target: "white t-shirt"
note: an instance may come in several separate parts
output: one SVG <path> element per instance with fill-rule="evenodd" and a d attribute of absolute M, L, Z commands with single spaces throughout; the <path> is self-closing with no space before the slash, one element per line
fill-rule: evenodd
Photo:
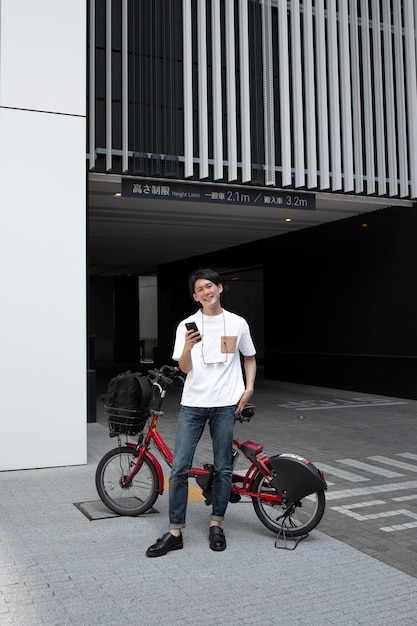
<path fill-rule="evenodd" d="M 184 348 L 186 328 L 184 323 L 195 321 L 203 339 L 194 345 L 191 351 L 192 367 L 185 380 L 181 401 L 181 405 L 207 408 L 214 407 L 229 406 L 237 404 L 245 390 L 240 355 L 249 356 L 255 355 L 256 351 L 250 333 L 249 326 L 244 318 L 223 309 L 221 314 L 213 316 L 205 315 L 199 311 L 182 321 L 177 328 L 173 356 L 173 360 L 179 360 Z"/>

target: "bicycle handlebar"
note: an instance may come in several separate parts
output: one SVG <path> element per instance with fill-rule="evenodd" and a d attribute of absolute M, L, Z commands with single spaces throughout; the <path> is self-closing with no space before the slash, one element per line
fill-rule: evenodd
<path fill-rule="evenodd" d="M 243 409 L 240 414 L 236 415 L 236 421 L 240 421 L 241 423 L 245 422 L 249 422 L 251 419 L 255 414 L 255 406 L 252 404 L 247 404 Z"/>
<path fill-rule="evenodd" d="M 147 377 L 149 381 L 153 384 L 165 384 L 166 386 L 173 385 L 174 379 L 178 379 L 184 382 L 181 371 L 177 366 L 162 365 L 159 369 L 149 370 Z"/>
<path fill-rule="evenodd" d="M 176 366 L 163 365 L 158 369 L 149 370 L 147 377 L 151 384 L 159 385 L 163 388 L 172 385 L 175 379 L 181 380 L 184 384 L 184 379 L 182 371 Z M 245 422 L 249 422 L 255 413 L 255 406 L 252 404 L 247 404 L 240 414 L 236 415 L 236 421 Z"/>

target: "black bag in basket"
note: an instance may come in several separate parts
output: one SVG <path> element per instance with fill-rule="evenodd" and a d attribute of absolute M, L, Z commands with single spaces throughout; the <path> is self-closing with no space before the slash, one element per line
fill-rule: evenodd
<path fill-rule="evenodd" d="M 109 381 L 107 392 L 107 402 L 108 420 L 111 431 L 119 433 L 134 435 L 142 430 L 146 422 L 148 415 L 148 407 L 151 399 L 152 391 L 152 387 L 147 378 L 138 372 L 127 371 L 118 375 Z"/>

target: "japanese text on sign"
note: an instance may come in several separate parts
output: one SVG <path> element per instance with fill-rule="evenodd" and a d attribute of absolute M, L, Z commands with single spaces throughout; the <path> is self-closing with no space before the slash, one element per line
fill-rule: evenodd
<path fill-rule="evenodd" d="M 311 210 L 315 210 L 315 198 L 314 194 L 271 189 L 261 190 L 257 189 L 228 186 L 219 186 L 195 183 L 190 183 L 186 181 L 160 181 L 156 180 L 136 181 L 129 179 L 122 179 L 122 196 L 153 199 L 162 198 L 180 201 L 185 201 L 262 206 Z"/>

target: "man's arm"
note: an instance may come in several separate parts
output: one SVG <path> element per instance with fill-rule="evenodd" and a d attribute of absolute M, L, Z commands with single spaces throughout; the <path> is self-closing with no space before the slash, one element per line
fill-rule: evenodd
<path fill-rule="evenodd" d="M 255 355 L 250 356 L 244 356 L 244 366 L 246 385 L 245 391 L 242 396 L 237 406 L 236 413 L 240 413 L 249 401 L 252 396 L 254 392 L 254 386 L 257 368 Z"/>
<path fill-rule="evenodd" d="M 195 344 L 197 340 L 191 339 L 191 335 L 195 332 L 191 330 L 186 332 L 185 337 L 185 341 L 183 351 L 179 359 L 178 358 L 178 363 L 179 367 L 183 373 L 187 374 L 192 368 L 191 349 Z"/>

